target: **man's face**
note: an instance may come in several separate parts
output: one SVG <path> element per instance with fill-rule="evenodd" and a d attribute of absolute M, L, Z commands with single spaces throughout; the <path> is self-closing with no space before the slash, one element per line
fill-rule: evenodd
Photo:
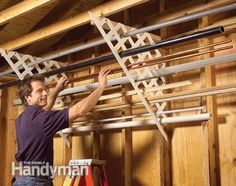
<path fill-rule="evenodd" d="M 44 86 L 44 82 L 40 81 L 33 81 L 32 83 L 31 81 L 32 91 L 32 92 L 30 96 L 25 97 L 25 98 L 27 101 L 29 105 L 37 105 L 41 107 L 43 107 L 47 105 L 47 93 Z"/>

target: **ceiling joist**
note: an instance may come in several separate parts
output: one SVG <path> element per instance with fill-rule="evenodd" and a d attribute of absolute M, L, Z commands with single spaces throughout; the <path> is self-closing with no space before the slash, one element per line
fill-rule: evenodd
<path fill-rule="evenodd" d="M 10 8 L 4 10 L 0 12 L 0 25 L 2 25 L 19 16 L 23 15 L 40 7 L 46 5 L 55 1 L 56 0 L 39 0 L 41 1 L 35 0 L 26 0 L 22 2 L 10 7 Z"/>
<path fill-rule="evenodd" d="M 87 12 L 85 12 L 78 14 L 79 15 L 67 19 L 50 25 L 43 28 L 37 30 L 19 38 L 8 42 L 4 44 L 0 45 L 0 49 L 1 48 L 8 50 L 14 50 L 41 40 L 54 36 L 63 32 L 65 32 L 79 26 L 89 23 L 90 19 L 90 18 Z M 107 16 L 118 12 L 129 8 L 139 4 L 147 2 L 149 0 L 113 0 L 113 1 L 106 3 L 91 9 L 90 11 L 97 15 L 100 15 Z"/>

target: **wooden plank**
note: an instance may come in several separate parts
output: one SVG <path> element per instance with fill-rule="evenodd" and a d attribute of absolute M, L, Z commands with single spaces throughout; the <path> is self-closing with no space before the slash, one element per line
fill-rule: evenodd
<path fill-rule="evenodd" d="M 11 7 L 0 12 L 0 25 L 1 25 L 12 20 L 17 17 L 29 13 L 29 12 L 46 5 L 55 1 L 56 0 L 26 0 L 24 1 L 19 3 Z"/>
<path fill-rule="evenodd" d="M 235 186 L 236 180 L 235 172 L 236 166 L 235 160 L 236 158 L 236 142 L 235 144 L 236 136 L 236 98 L 235 94 L 230 94 L 226 96 L 217 96 L 217 109 L 218 115 L 226 117 L 224 122 L 218 120 L 219 136 L 219 148 L 220 164 L 220 168 L 221 186 Z M 223 64 L 218 67 L 217 68 L 216 80 L 217 84 L 225 84 L 229 82 L 236 82 L 236 63 L 229 64 Z M 234 44 L 236 44 L 236 33 L 232 33 L 226 36 L 234 39 Z"/>
<path fill-rule="evenodd" d="M 212 119 L 207 122 L 208 132 L 208 139 L 207 137 L 208 143 L 208 155 L 209 171 L 209 175 L 210 185 L 213 186 L 219 186 L 220 184 L 220 179 L 219 154 L 218 133 L 217 113 L 216 98 L 215 96 L 207 96 L 206 100 L 207 112 L 211 113 L 212 115 Z M 206 88 L 210 88 L 216 85 L 216 83 L 215 66 L 213 65 L 211 66 L 206 66 L 205 69 L 205 84 Z M 202 27 L 208 26 L 209 22 L 209 18 L 207 17 L 203 17 L 200 22 L 199 26 Z M 208 38 L 203 38 L 205 39 L 200 40 L 199 44 L 202 45 L 209 44 L 210 42 Z M 201 57 L 204 59 L 205 58 L 212 57 L 209 55 L 205 55 Z"/>
<path fill-rule="evenodd" d="M 107 162 L 105 167 L 109 185 L 116 186 L 120 186 L 123 184 L 122 179 L 122 134 L 120 133 L 120 129 L 118 132 L 117 130 L 112 132 L 112 131 L 101 133 L 101 150 L 100 159 L 108 161 Z"/>
<path fill-rule="evenodd" d="M 17 112 L 17 108 L 12 106 L 12 104 L 10 104 L 10 100 L 15 98 L 16 96 L 16 87 L 12 87 L 7 89 L 3 92 L 4 96 L 4 102 L 3 104 L 4 108 L 2 111 L 3 122 L 1 124 L 1 129 L 4 134 L 0 133 L 4 139 L 3 140 L 3 148 L 2 146 L 3 152 L 3 161 L 3 165 L 2 170 L 4 170 L 0 173 L 0 177 L 4 179 L 2 180 L 3 184 L 1 185 L 11 185 L 12 173 L 11 166 L 13 161 L 14 162 L 15 162 L 16 146 L 16 141 L 15 122 L 15 118 L 16 120 L 18 114 Z"/>
<path fill-rule="evenodd" d="M 92 131 L 90 132 L 91 142 L 91 150 L 93 159 L 100 159 L 100 132 L 98 131 Z M 90 66 L 89 71 L 89 73 L 99 73 L 100 69 L 100 67 L 96 66 Z M 92 54 L 92 58 L 98 57 L 100 53 L 100 49 L 98 45 L 97 47 L 94 47 L 94 53 Z M 92 114 L 91 119 L 99 119 L 100 115 L 100 113 L 98 112 L 93 112 L 93 110 L 92 109 Z M 97 185 L 99 184 L 98 175 L 94 176 L 94 184 Z M 99 81 L 98 80 L 98 76 L 97 76 L 90 80 L 91 83 Z M 94 33 L 98 32 L 97 31 L 95 27 L 94 29 Z"/>
<path fill-rule="evenodd" d="M 199 126 L 193 126 L 191 127 L 179 127 L 175 128 L 172 141 L 172 155 L 173 185 L 180 186 L 207 186 L 204 179 L 207 173 L 204 172 L 203 168 L 205 164 L 205 158 L 203 155 L 204 143 L 202 132 L 202 128 Z M 186 123 L 186 125 L 191 125 L 191 123 Z"/>
<path fill-rule="evenodd" d="M 133 165 L 133 185 L 136 186 L 160 186 L 160 176 L 159 172 L 164 170 L 160 170 L 160 158 L 159 147 L 160 149 L 158 138 L 158 133 L 156 129 L 151 129 L 153 130 L 134 130 L 133 133 L 133 159 L 132 157 Z"/>
<path fill-rule="evenodd" d="M 1 148 L 0 153 L 0 177 L 4 179 L 0 179 L 0 185 L 4 185 L 5 178 L 4 173 L 5 175 L 5 155 L 6 155 L 5 151 L 6 147 L 5 148 L 6 140 L 6 108 L 5 110 L 7 103 L 7 91 L 8 90 L 5 89 L 1 90 L 0 111 L 0 144 Z M 2 99 L 3 96 L 6 99 Z"/>
<path fill-rule="evenodd" d="M 124 160 L 123 163 L 123 167 L 122 167 L 124 175 L 124 186 L 132 186 L 132 129 L 130 128 L 125 128 L 127 129 L 122 129 L 122 143 L 123 143 L 122 147 L 123 151 L 122 155 Z M 127 110 L 131 110 L 131 108 L 127 108 Z"/>
<path fill-rule="evenodd" d="M 90 19 L 90 18 L 87 12 L 85 12 L 78 14 L 79 15 L 67 19 L 50 25 L 30 33 L 17 39 L 8 42 L 4 44 L 0 45 L 0 48 L 11 50 L 17 49 L 22 47 L 33 43 L 53 36 L 69 30 L 82 25 L 89 23 Z M 97 15 L 109 16 L 110 15 L 129 8 L 142 3 L 147 2 L 147 0 L 115 0 L 113 1 L 112 1 L 96 7 L 90 10 L 90 12 L 92 12 Z"/>
<path fill-rule="evenodd" d="M 160 166 L 159 170 L 160 178 L 160 186 L 170 186 L 171 184 L 171 162 L 170 149 L 172 141 L 172 137 L 169 135 L 171 130 L 170 128 L 166 127 L 165 130 L 169 140 L 167 142 L 160 133 L 158 130 L 158 138 L 159 146 Z M 167 1 L 165 0 L 160 0 L 159 3 L 160 10 L 160 14 L 166 10 L 167 5 Z M 165 28 L 160 29 L 160 36 L 162 39 L 162 40 L 167 38 L 168 36 L 168 28 L 165 27 Z M 169 50 L 167 49 L 163 51 L 164 56 L 168 56 L 169 52 Z M 167 110 L 171 110 L 171 106 L 169 102 L 166 106 Z M 167 82 L 172 82 L 170 77 L 164 77 L 167 78 L 166 81 Z M 171 90 L 169 89 L 168 88 L 167 93 L 170 93 Z M 169 64 L 165 64 L 165 66 L 169 66 Z M 169 86 L 167 85 L 169 84 L 165 85 L 163 86 Z M 160 59 L 162 57 L 161 55 Z"/>
<path fill-rule="evenodd" d="M 21 16 L 18 17 L 11 21 L 0 26 L 1 27 L 3 27 L 3 29 L 0 29 L 1 44 L 13 40 L 26 34 L 29 33 L 29 32 L 32 28 L 36 24 L 50 11 L 57 5 L 59 1 L 57 0 L 47 5 L 37 9 L 36 11 L 30 12 L 28 14 Z"/>
<path fill-rule="evenodd" d="M 91 135 L 92 147 L 92 155 L 93 159 L 99 159 L 100 157 L 100 136 L 99 132 L 93 131 L 89 134 Z M 100 69 L 98 66 L 91 66 L 89 71 L 91 72 L 89 73 L 99 73 Z M 99 46 L 98 46 L 94 48 L 94 53 L 92 57 L 94 57 L 94 58 L 98 56 L 99 56 L 100 52 Z M 93 112 L 92 110 L 92 118 L 96 120 L 97 119 L 99 119 L 99 112 Z M 93 82 L 97 82 L 98 80 L 98 79 L 96 76 L 93 80 Z M 97 31 L 97 29 L 94 29 L 95 34 Z"/>
<path fill-rule="evenodd" d="M 170 135 L 171 131 L 169 130 L 170 129 L 166 130 L 168 137 L 169 141 L 168 142 L 163 138 L 161 134 L 159 134 L 159 143 L 160 147 L 159 151 L 160 155 L 160 186 L 170 186 L 171 184 L 171 153 L 170 155 L 171 149 L 171 144 L 172 136 Z"/>
<path fill-rule="evenodd" d="M 60 2 L 49 14 L 44 17 L 44 20 L 40 21 L 39 25 L 37 25 L 27 33 L 29 33 L 49 25 L 66 19 L 73 16 L 77 15 L 82 12 L 84 12 L 94 7 L 101 5 L 103 0 L 99 0 L 92 2 L 88 5 L 84 2 L 83 2 L 76 0 L 69 0 L 65 1 L 60 1 Z M 80 27 L 80 29 L 74 29 L 70 31 L 59 34 L 53 37 L 51 37 L 42 42 L 38 42 L 33 45 L 29 45 L 25 51 L 25 53 L 28 53 L 36 55 L 40 55 L 52 49 L 54 50 L 58 45 L 58 44 L 65 43 L 68 45 L 68 40 L 73 40 L 73 42 L 75 38 L 77 39 L 79 38 L 75 36 L 81 35 L 80 39 L 85 38 L 84 33 L 88 34 L 88 29 L 91 25 L 88 25 Z"/>
<path fill-rule="evenodd" d="M 123 168 L 122 172 L 123 172 L 124 181 L 123 185 L 126 186 L 132 186 L 132 129 L 130 128 L 125 128 L 127 129 L 122 129 L 122 150 L 123 164 Z M 126 24 L 127 25 L 130 21 L 130 12 L 129 10 L 125 10 L 123 13 L 124 19 L 124 24 Z M 124 109 L 123 110 L 122 116 L 132 115 L 132 109 L 133 108 L 129 107 Z M 125 96 L 122 98 L 125 103 L 133 102 L 132 101 L 132 96 Z M 123 85 L 122 92 L 126 92 L 130 91 L 131 88 L 130 85 Z M 133 119 L 129 119 L 130 122 Z"/>

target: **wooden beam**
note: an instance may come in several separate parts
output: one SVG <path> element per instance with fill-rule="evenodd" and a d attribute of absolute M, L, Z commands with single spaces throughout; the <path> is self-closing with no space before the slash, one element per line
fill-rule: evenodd
<path fill-rule="evenodd" d="M 172 185 L 171 182 L 171 157 L 170 155 L 171 151 L 172 135 L 169 135 L 172 133 L 170 128 L 166 126 L 165 129 L 167 135 L 169 140 L 167 142 L 160 133 L 158 130 L 159 147 L 160 165 L 159 169 L 160 181 L 160 186 L 168 186 Z M 161 13 L 165 11 L 167 6 L 167 0 L 161 0 L 159 1 L 160 13 Z M 161 29 L 160 30 L 160 37 L 163 39 L 161 40 L 168 38 L 168 28 L 166 27 Z M 163 51 L 164 55 L 164 56 L 168 56 L 170 52 L 170 50 L 166 49 Z M 165 107 L 167 110 L 171 110 L 171 103 L 168 102 Z M 165 76 L 166 82 L 173 82 L 171 77 L 170 76 L 166 77 Z M 166 91 L 169 93 L 172 91 L 169 89 Z M 169 66 L 169 64 L 165 64 L 165 66 Z M 163 86 L 168 86 L 168 84 L 167 84 Z M 189 82 L 190 84 L 192 83 L 190 82 Z"/>
<path fill-rule="evenodd" d="M 42 6 L 44 6 L 55 1 L 55 0 L 26 0 L 22 2 L 10 7 L 10 8 L 4 10 L 0 12 L 0 25 L 4 25 L 3 24 L 8 22 L 12 20 L 13 19 L 28 13 Z"/>
<path fill-rule="evenodd" d="M 90 133 L 92 145 L 92 157 L 95 159 L 99 159 L 100 157 L 100 133 L 97 131 L 91 131 Z M 98 73 L 100 71 L 100 67 L 96 66 L 91 66 L 90 69 L 90 73 Z M 91 57 L 96 57 L 100 55 L 100 47 L 98 46 L 94 48 L 94 55 Z M 93 120 L 96 120 L 100 117 L 100 113 L 98 112 L 93 112 L 92 110 L 92 116 Z M 94 82 L 97 82 L 98 80 L 98 79 L 96 76 L 94 79 Z M 98 32 L 97 31 L 95 27 L 94 29 L 94 33 Z M 96 181 L 98 181 L 97 179 Z"/>
<path fill-rule="evenodd" d="M 208 151 L 208 164 L 209 176 L 208 180 L 209 180 L 211 186 L 219 186 L 221 185 L 220 180 L 220 176 L 219 155 L 219 150 L 218 133 L 217 112 L 217 108 L 216 97 L 214 96 L 207 96 L 206 98 L 207 112 L 212 114 L 212 116 L 211 120 L 207 121 L 208 133 L 207 141 Z M 216 78 L 215 65 L 210 65 L 212 66 L 206 66 L 203 73 L 205 74 L 205 81 L 204 86 L 207 88 L 211 88 L 215 86 L 216 86 Z M 200 20 L 199 27 L 201 28 L 209 25 L 209 17 L 204 17 Z M 208 38 L 204 38 L 199 41 L 199 46 L 208 44 L 207 45 L 211 42 Z M 208 54 L 203 56 L 202 55 L 202 59 L 213 57 Z"/>
<path fill-rule="evenodd" d="M 4 44 L 0 45 L 0 49 L 1 48 L 8 50 L 14 50 L 33 43 L 56 35 L 67 31 L 90 22 L 90 18 L 87 12 L 85 12 L 78 14 L 79 15 L 67 19 L 50 25 L 30 33 L 17 39 L 8 42 Z M 110 15 L 129 8 L 134 6 L 149 1 L 147 0 L 113 0 L 113 1 L 106 3 L 91 9 L 89 11 L 97 15 L 109 16 Z"/>
<path fill-rule="evenodd" d="M 122 180 L 124 186 L 132 186 L 132 159 L 133 155 L 132 140 L 132 129 L 130 128 L 124 128 L 126 129 L 122 129 L 122 148 L 123 166 L 122 171 L 124 180 Z M 123 12 L 124 18 L 124 24 L 126 24 L 127 25 L 130 21 L 130 13 L 132 13 L 128 10 L 126 10 Z M 132 108 L 130 107 L 126 107 L 128 108 L 124 108 L 123 111 L 122 115 L 125 116 L 132 115 Z M 132 96 L 127 96 L 127 95 L 123 97 L 123 101 L 127 104 L 127 103 L 132 102 Z M 122 90 L 123 92 L 127 92 L 130 91 L 131 88 L 129 84 L 127 85 L 128 84 L 124 85 L 123 84 Z M 131 119 L 127 120 L 129 121 L 133 120 Z"/>
<path fill-rule="evenodd" d="M 71 11 L 72 8 L 76 8 L 76 4 L 78 8 L 78 6 L 77 4 L 81 3 L 80 1 L 76 0 L 62 0 L 50 11 L 35 25 L 26 33 L 29 33 L 44 27 L 51 24 L 67 18 L 66 16 L 68 16 Z M 22 53 L 34 54 L 35 55 L 43 53 L 40 51 L 42 50 L 47 51 L 49 47 L 46 46 L 44 41 L 42 46 L 44 47 L 42 47 L 38 46 L 42 43 L 39 43 L 39 45 L 31 45 L 26 47 L 22 49 L 21 50 Z M 63 35 L 54 39 L 59 39 L 64 36 Z M 81 9 L 80 11 L 82 11 Z"/>
<path fill-rule="evenodd" d="M 17 87 L 15 86 L 16 87 L 11 87 L 7 89 L 2 91 L 4 98 L 3 100 L 2 98 L 2 111 L 1 109 L 2 115 L 2 120 L 0 130 L 1 130 L 0 135 L 3 135 L 3 146 L 1 146 L 1 153 L 3 153 L 2 157 L 3 159 L 3 172 L 0 173 L 0 177 L 3 178 L 2 182 L 4 183 L 1 185 L 12 185 L 11 183 L 12 173 L 11 166 L 12 162 L 15 162 L 16 146 L 16 141 L 15 122 L 15 118 L 16 120 L 18 114 L 18 110 L 17 108 L 12 106 L 10 102 L 11 99 L 15 99 L 16 98 L 16 94 L 15 94 Z"/>
<path fill-rule="evenodd" d="M 6 109 L 2 109 L 5 108 L 7 103 L 6 102 L 7 98 L 6 100 L 6 95 L 5 96 L 6 90 L 0 90 L 0 97 L 1 95 L 0 102 L 0 123 L 1 121 L 0 130 L 0 143 L 1 149 L 5 149 L 5 138 L 6 140 L 5 136 L 6 132 L 5 130 L 6 126 L 5 127 L 4 117 Z M 5 156 L 4 156 L 5 154 L 3 150 L 0 154 L 0 177 L 2 177 L 3 179 L 0 179 L 0 185 L 4 185 L 4 167 L 5 166 L 4 163 Z M 5 99 L 2 99 L 3 96 Z"/>

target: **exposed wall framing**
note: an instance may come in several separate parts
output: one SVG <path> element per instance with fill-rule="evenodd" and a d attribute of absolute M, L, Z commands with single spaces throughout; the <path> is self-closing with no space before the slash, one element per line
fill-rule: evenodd
<path fill-rule="evenodd" d="M 57 134 L 54 139 L 54 165 L 67 165 L 70 159 L 99 158 L 107 161 L 106 169 L 110 186 L 135 186 L 148 185 L 163 186 L 176 185 L 187 186 L 191 185 L 214 186 L 223 185 L 234 186 L 236 182 L 236 150 L 235 139 L 236 133 L 235 129 L 236 109 L 235 101 L 236 79 L 236 65 L 235 60 L 225 63 L 183 71 L 182 69 L 177 73 L 171 72 L 165 76 L 168 88 L 148 91 L 164 92 L 164 95 L 153 95 L 148 97 L 148 102 L 155 103 L 167 102 L 166 110 L 160 112 L 165 119 L 174 119 L 186 115 L 209 118 L 210 115 L 200 115 L 206 113 L 211 113 L 211 119 L 207 121 L 184 122 L 172 124 L 160 124 L 164 127 L 169 140 L 167 142 L 150 119 L 144 107 L 140 104 L 140 100 L 130 85 L 126 83 L 122 84 L 117 83 L 107 89 L 95 109 L 90 113 L 70 125 L 77 129 L 68 129 L 64 131 L 70 144 L 70 149 Z M 226 29 L 225 34 L 206 38 L 167 47 L 160 50 L 162 57 L 155 59 L 157 67 L 163 59 L 168 61 L 166 64 L 167 68 L 210 58 L 234 54 L 236 45 L 236 35 L 235 31 L 236 19 L 235 10 L 218 15 L 203 17 L 197 20 L 182 24 L 165 27 L 153 32 L 157 35 L 156 39 L 162 39 L 181 34 L 223 25 Z M 96 14 L 111 18 L 127 25 L 141 27 L 162 22 L 207 9 L 216 7 L 236 2 L 232 0 L 214 0 L 210 1 L 200 0 L 192 2 L 183 1 L 175 1 L 163 0 L 150 2 L 155 5 L 156 13 L 148 14 L 148 10 L 144 10 L 147 0 L 116 0 L 107 2 L 89 10 Z M 0 112 L 1 123 L 0 128 L 0 144 L 1 148 L 0 159 L 0 185 L 10 185 L 11 179 L 11 163 L 14 159 L 16 148 L 14 123 L 17 116 L 24 108 L 17 101 L 17 86 L 1 89 Z M 45 39 L 67 32 L 76 33 L 73 29 L 82 27 L 90 21 L 88 13 L 85 12 L 32 31 L 18 38 L 0 44 L 0 48 L 10 50 L 19 49 L 18 55 L 22 56 L 20 49 L 28 51 L 24 46 L 37 44 L 42 45 Z M 57 103 L 55 109 L 70 105 L 84 97 L 96 86 L 97 74 L 100 69 L 108 67 L 114 68 L 114 74 L 109 76 L 110 83 L 117 79 L 119 83 L 125 75 L 114 59 L 97 65 L 76 69 L 66 75 L 73 80 L 71 88 L 62 93 L 62 99 L 70 91 L 74 91 L 73 87 L 82 88 L 70 95 L 71 100 Z M 110 52 L 104 44 L 59 58 L 67 65 L 86 60 L 90 60 Z M 40 4 L 30 4 L 21 12 L 12 12 L 10 7 L 4 12 L 11 13 L 11 17 L 0 19 L 3 29 L 5 22 L 18 20 L 18 17 L 30 15 L 31 10 L 36 10 L 44 7 L 50 9 L 50 5 L 55 6 L 59 1 L 45 1 Z M 78 39 L 73 47 L 102 38 L 94 26 L 87 34 L 85 39 Z M 53 46 L 56 50 L 47 54 L 52 55 L 64 50 L 54 46 L 67 39 L 62 40 Z M 53 181 L 56 186 L 62 184 L 64 177 L 58 177 Z M 117 128 L 110 130 L 100 130 L 104 126 L 108 127 L 113 124 L 117 123 Z M 143 12 L 144 17 L 131 9 L 137 5 Z M 68 40 L 68 44 L 63 43 L 61 47 L 67 50 L 73 42 Z M 131 121 L 137 127 L 119 127 L 123 124 L 127 126 Z M 0 80 L 4 82 L 4 78 L 15 79 L 18 77 L 12 75 L 8 75 Z M 150 122 L 145 126 L 141 126 L 143 118 Z M 99 124 L 99 130 L 93 131 L 94 124 Z M 9 70 L 5 66 L 0 73 Z M 25 5 L 22 3 L 18 5 L 23 9 Z M 11 51 L 0 50 L 7 53 L 11 55 Z M 161 77 L 167 74 L 154 74 Z M 0 9 L 6 5 L 0 3 Z M 84 127 L 84 123 L 90 126 L 88 128 Z M 219 91 L 223 91 L 222 94 L 216 95 Z M 17 105 L 12 105 L 13 99 Z M 203 46 L 210 46 L 205 48 L 198 48 Z M 197 51 L 188 51 L 195 48 Z M 202 93 L 209 96 L 201 96 Z M 186 51 L 185 55 L 180 53 Z M 91 36 L 91 40 L 87 40 Z"/>

